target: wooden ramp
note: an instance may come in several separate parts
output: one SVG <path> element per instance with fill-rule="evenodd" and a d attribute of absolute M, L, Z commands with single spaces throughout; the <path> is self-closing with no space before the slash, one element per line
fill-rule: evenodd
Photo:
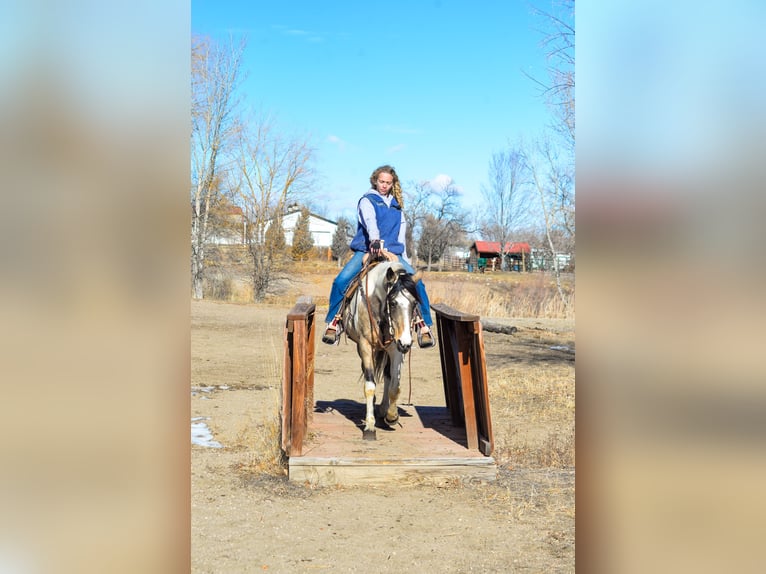
<path fill-rule="evenodd" d="M 448 407 L 399 405 L 400 419 L 393 430 L 380 426 L 376 429 L 377 441 L 362 440 L 362 421 L 365 415 L 365 405 L 351 400 L 317 401 L 300 456 L 289 456 L 289 480 L 314 485 L 352 485 L 391 484 L 397 482 L 443 484 L 453 481 L 487 482 L 496 480 L 497 470 L 495 461 L 477 450 L 467 448 L 466 429 L 453 425 Z"/>
<path fill-rule="evenodd" d="M 495 481 L 497 474 L 496 464 L 491 455 L 494 448 L 481 326 L 478 316 L 465 314 L 444 305 L 434 305 L 446 407 L 399 405 L 400 418 L 394 429 L 378 427 L 376 441 L 363 441 L 362 424 L 366 411 L 364 403 L 345 399 L 314 402 L 314 370 L 315 304 L 301 298 L 288 315 L 285 327 L 285 363 L 282 394 L 282 419 L 281 448 L 289 458 L 289 481 L 319 485 L 389 484 L 403 482 L 444 484 L 453 481 L 480 482 Z"/>

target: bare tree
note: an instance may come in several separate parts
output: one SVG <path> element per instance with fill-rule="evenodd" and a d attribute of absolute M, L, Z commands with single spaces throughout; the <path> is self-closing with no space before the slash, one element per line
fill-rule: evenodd
<path fill-rule="evenodd" d="M 425 201 L 419 209 L 425 214 L 420 229 L 420 235 L 418 243 L 418 252 L 427 262 L 427 268 L 430 272 L 433 262 L 440 261 L 448 247 L 462 242 L 467 219 L 467 215 L 463 212 L 460 202 L 461 193 L 453 180 L 451 180 L 439 189 L 430 188 L 430 193 L 424 197 Z"/>
<path fill-rule="evenodd" d="M 191 179 L 192 227 L 191 239 L 192 247 L 191 272 L 192 276 L 192 296 L 196 299 L 202 299 L 205 262 L 205 245 L 208 238 L 208 223 L 211 210 L 218 198 L 222 179 L 221 161 L 237 128 L 235 90 L 240 80 L 240 66 L 245 44 L 221 46 L 206 38 L 195 37 L 192 41 L 192 128 L 191 147 L 192 169 Z"/>
<path fill-rule="evenodd" d="M 548 62 L 547 79 L 536 78 L 526 73 L 525 74 L 540 87 L 542 96 L 553 111 L 556 119 L 553 129 L 562 137 L 569 152 L 574 155 L 575 131 L 575 30 L 574 26 L 575 0 L 558 0 L 553 6 L 556 11 L 548 12 L 535 8 L 535 12 L 542 20 L 544 28 L 541 32 L 543 36 L 541 45 Z"/>
<path fill-rule="evenodd" d="M 407 190 L 404 190 L 404 213 L 407 226 L 406 233 L 406 252 L 408 256 L 412 261 L 413 265 L 417 265 L 417 261 L 419 256 L 418 245 L 414 238 L 420 235 L 422 227 L 426 216 L 430 210 L 430 203 L 433 192 L 429 181 L 423 181 L 419 182 L 410 182 L 407 186 Z"/>
<path fill-rule="evenodd" d="M 510 147 L 506 150 L 494 153 L 490 161 L 488 170 L 489 186 L 482 186 L 482 194 L 485 200 L 486 208 L 482 232 L 487 239 L 499 243 L 500 251 L 497 255 L 501 261 L 501 269 L 506 270 L 508 263 L 503 254 L 504 247 L 510 240 L 513 231 L 528 223 L 531 212 L 530 205 L 530 198 L 526 185 L 526 165 L 520 147 Z"/>
<path fill-rule="evenodd" d="M 535 10 L 544 25 L 542 45 L 548 63 L 546 80 L 532 78 L 542 89 L 541 93 L 549 107 L 553 110 L 556 120 L 553 126 L 554 132 L 560 136 L 555 143 L 548 137 L 544 137 L 527 160 L 543 213 L 546 239 L 553 257 L 554 269 L 558 277 L 558 253 L 562 252 L 574 257 L 575 243 L 575 38 L 574 18 L 575 14 L 575 0 L 557 0 L 550 12 Z"/>
<path fill-rule="evenodd" d="M 572 248 L 574 241 L 574 229 L 569 227 L 574 224 L 569 219 L 574 213 L 572 188 L 573 182 L 566 165 L 560 161 L 558 149 L 548 139 L 544 139 L 529 153 L 525 154 L 525 163 L 528 168 L 534 188 L 540 201 L 545 227 L 545 237 L 552 256 L 552 264 L 559 295 L 566 308 L 569 309 L 569 297 L 564 293 L 561 283 L 561 270 L 559 254 L 565 253 L 560 246 L 571 241 Z"/>
<path fill-rule="evenodd" d="M 449 247 L 458 243 L 462 242 L 463 232 L 460 222 L 452 219 L 445 219 L 439 220 L 432 214 L 428 214 L 425 219 L 422 228 L 419 243 L 419 250 L 422 254 L 428 265 L 427 269 L 430 271 L 433 263 L 439 261 L 441 271 L 444 255 Z"/>
<path fill-rule="evenodd" d="M 253 293 L 256 301 L 262 300 L 271 279 L 273 259 L 273 252 L 267 247 L 266 230 L 271 221 L 281 215 L 288 201 L 299 194 L 311 183 L 313 176 L 312 162 L 314 151 L 307 140 L 287 137 L 277 132 L 269 118 L 262 118 L 250 122 L 240 133 L 236 158 L 237 168 L 232 187 L 246 211 L 250 222 L 246 241 L 252 264 Z"/>

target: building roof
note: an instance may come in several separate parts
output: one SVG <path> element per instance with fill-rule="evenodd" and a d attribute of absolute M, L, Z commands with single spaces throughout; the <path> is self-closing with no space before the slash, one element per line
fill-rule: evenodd
<path fill-rule="evenodd" d="M 476 241 L 472 246 L 476 251 L 478 253 L 500 253 L 500 242 L 480 241 Z M 530 248 L 528 243 L 524 242 L 515 242 L 511 243 L 506 243 L 505 246 L 504 253 L 510 254 L 523 253 L 530 253 Z"/>
<path fill-rule="evenodd" d="M 320 220 L 327 222 L 334 225 L 337 225 L 337 222 L 316 214 L 309 212 L 309 216 L 314 218 Z M 300 215 L 302 209 L 290 209 L 284 213 L 283 218 L 296 214 Z"/>

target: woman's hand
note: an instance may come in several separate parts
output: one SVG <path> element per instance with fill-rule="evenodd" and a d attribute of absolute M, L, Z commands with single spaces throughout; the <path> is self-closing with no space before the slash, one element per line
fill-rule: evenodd
<path fill-rule="evenodd" d="M 383 248 L 380 240 L 374 240 L 370 243 L 369 250 L 370 255 L 373 260 L 379 258 L 382 254 L 382 250 Z"/>

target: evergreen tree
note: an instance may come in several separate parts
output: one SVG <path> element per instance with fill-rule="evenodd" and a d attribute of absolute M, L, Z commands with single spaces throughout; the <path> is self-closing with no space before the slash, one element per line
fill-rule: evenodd
<path fill-rule="evenodd" d="M 310 231 L 310 215 L 307 208 L 303 207 L 300 215 L 297 221 L 293 236 L 292 253 L 293 260 L 306 260 L 314 245 L 314 241 Z"/>
<path fill-rule="evenodd" d="M 265 245 L 269 260 L 273 262 L 278 268 L 283 261 L 285 255 L 286 245 L 286 241 L 283 227 L 282 214 L 281 209 L 276 209 L 270 224 L 265 233 Z"/>
<path fill-rule="evenodd" d="M 333 237 L 331 248 L 332 255 L 338 262 L 338 267 L 340 267 L 342 261 L 348 253 L 350 240 L 349 239 L 351 228 L 350 222 L 344 217 L 340 217 L 337 222 L 337 225 L 335 233 Z"/>

